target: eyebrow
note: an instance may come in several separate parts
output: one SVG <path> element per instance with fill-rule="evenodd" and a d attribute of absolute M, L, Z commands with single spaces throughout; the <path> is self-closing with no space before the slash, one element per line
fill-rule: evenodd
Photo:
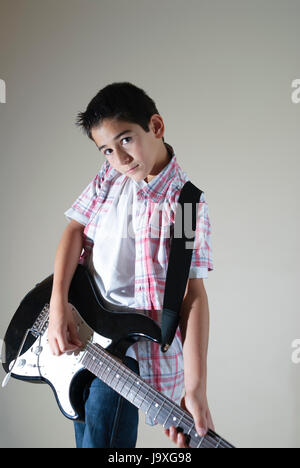
<path fill-rule="evenodd" d="M 114 137 L 113 140 L 116 140 L 121 136 L 127 133 L 132 132 L 132 130 L 125 130 L 123 131 Z M 100 152 L 104 147 L 108 146 L 107 145 L 103 145 L 97 149 L 99 149 Z"/>

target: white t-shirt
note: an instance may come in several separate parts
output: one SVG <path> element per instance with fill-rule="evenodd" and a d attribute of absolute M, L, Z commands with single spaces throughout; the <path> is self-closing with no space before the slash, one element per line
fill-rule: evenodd
<path fill-rule="evenodd" d="M 121 306 L 135 308 L 135 249 L 136 217 L 132 215 L 137 208 L 137 203 L 142 203 L 136 196 L 138 190 L 145 185 L 146 181 L 136 181 L 128 177 L 126 177 L 107 212 L 101 216 L 101 224 L 99 229 L 97 229 L 92 252 L 87 262 L 87 266 L 93 276 L 102 295 L 108 302 Z M 135 357 L 129 348 L 126 354 Z"/>
<path fill-rule="evenodd" d="M 140 183 L 126 177 L 124 183 L 120 186 L 119 193 L 115 196 L 109 209 L 101 219 L 101 224 L 96 232 L 92 253 L 89 258 L 87 265 L 90 270 L 93 274 L 101 294 L 111 303 L 128 307 L 135 307 L 134 291 L 135 279 L 135 235 L 136 231 L 135 220 L 132 214 L 136 208 L 136 204 L 140 203 L 136 198 L 136 193 L 141 187 Z"/>

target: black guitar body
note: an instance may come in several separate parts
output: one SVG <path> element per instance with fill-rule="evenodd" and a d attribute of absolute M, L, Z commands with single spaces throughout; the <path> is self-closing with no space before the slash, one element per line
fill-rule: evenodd
<path fill-rule="evenodd" d="M 128 348 L 142 336 L 160 344 L 161 336 L 160 327 L 150 318 L 140 313 L 130 312 L 123 307 L 113 306 L 102 297 L 92 277 L 85 266 L 78 264 L 69 289 L 69 302 L 79 311 L 81 316 L 92 329 L 101 335 L 108 337 L 112 340 L 111 344 L 105 349 L 123 361 Z M 32 328 L 45 305 L 49 304 L 52 291 L 53 275 L 51 275 L 36 285 L 36 287 L 29 291 L 20 304 L 10 323 L 4 338 L 4 355 L 2 359 L 3 368 L 8 374 L 11 362 L 15 360 L 27 330 Z M 80 414 L 79 402 L 81 395 L 81 391 L 88 381 L 93 379 L 94 375 L 87 370 L 83 370 L 74 377 L 70 391 L 70 398 Z M 33 345 L 37 337 L 29 333 L 22 347 L 22 355 Z M 21 377 L 12 373 L 14 378 L 37 383 L 44 383 L 45 379 L 34 377 Z M 123 310 L 118 313 L 113 309 Z"/>
<path fill-rule="evenodd" d="M 132 312 L 116 312 L 113 308 L 117 310 L 119 306 L 113 307 L 100 295 L 93 278 L 85 266 L 78 264 L 69 289 L 69 302 L 76 307 L 82 317 L 91 328 L 98 333 L 112 339 L 112 344 L 106 348 L 110 353 L 123 360 L 128 347 L 142 336 L 158 343 L 161 341 L 161 329 L 152 319 L 140 313 Z M 41 282 L 26 295 L 20 304 L 10 323 L 4 338 L 5 348 L 5 356 L 3 366 L 5 372 L 9 372 L 9 364 L 15 359 L 27 329 L 31 329 L 46 303 L 49 304 L 53 285 L 53 274 Z M 29 335 L 23 348 L 23 353 L 35 342 L 36 338 Z M 121 306 L 119 310 L 126 310 Z"/>
<path fill-rule="evenodd" d="M 144 311 L 116 306 L 106 301 L 101 295 L 89 271 L 82 265 L 77 265 L 69 290 L 69 302 L 73 307 L 74 318 L 83 347 L 77 350 L 54 356 L 51 351 L 48 340 L 49 308 L 53 282 L 53 275 L 49 276 L 29 291 L 20 304 L 10 323 L 4 338 L 4 355 L 2 359 L 3 368 L 7 374 L 1 386 L 6 386 L 10 376 L 16 379 L 37 383 L 47 383 L 52 389 L 61 412 L 70 420 L 85 421 L 85 411 L 82 395 L 84 387 L 96 376 L 137 407 L 154 418 L 160 424 L 167 428 L 175 422 L 189 438 L 189 446 L 197 448 L 234 448 L 231 444 L 210 429 L 202 439 L 198 436 L 191 415 L 174 402 L 127 368 L 123 362 L 128 347 L 143 337 L 161 345 L 161 330 L 158 324 L 148 316 L 148 311 Z"/>

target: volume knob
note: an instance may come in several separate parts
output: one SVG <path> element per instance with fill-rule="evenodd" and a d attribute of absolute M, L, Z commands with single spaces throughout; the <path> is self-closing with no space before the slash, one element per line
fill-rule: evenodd
<path fill-rule="evenodd" d="M 34 354 L 39 355 L 40 355 L 43 350 L 43 347 L 42 346 L 38 346 L 34 349 L 33 353 L 34 351 Z"/>

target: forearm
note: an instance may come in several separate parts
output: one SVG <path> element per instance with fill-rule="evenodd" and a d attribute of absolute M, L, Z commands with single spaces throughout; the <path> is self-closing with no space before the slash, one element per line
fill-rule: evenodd
<path fill-rule="evenodd" d="M 68 293 L 71 282 L 73 276 L 79 260 L 83 245 L 83 236 L 82 229 L 75 229 L 69 224 L 64 231 L 58 246 L 55 258 L 54 267 L 54 273 L 52 293 L 51 298 L 51 302 L 58 300 L 63 301 L 68 301 Z"/>
<path fill-rule="evenodd" d="M 209 335 L 209 308 L 207 295 L 205 289 L 204 291 L 194 297 L 187 295 L 182 304 L 180 326 L 183 342 L 183 349 L 185 389 L 187 393 L 191 393 L 198 391 L 206 393 L 207 375 L 207 358 Z"/>

